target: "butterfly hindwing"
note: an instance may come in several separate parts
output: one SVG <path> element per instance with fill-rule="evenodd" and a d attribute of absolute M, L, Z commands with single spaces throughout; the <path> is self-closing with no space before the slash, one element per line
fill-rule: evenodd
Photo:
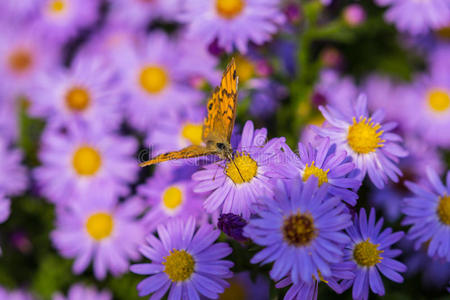
<path fill-rule="evenodd" d="M 214 154 L 214 151 L 212 151 L 203 146 L 192 145 L 177 151 L 169 152 L 162 154 L 158 155 L 152 159 L 144 162 L 138 165 L 142 167 L 162 162 L 170 160 L 190 158 L 203 156 L 207 155 Z"/>

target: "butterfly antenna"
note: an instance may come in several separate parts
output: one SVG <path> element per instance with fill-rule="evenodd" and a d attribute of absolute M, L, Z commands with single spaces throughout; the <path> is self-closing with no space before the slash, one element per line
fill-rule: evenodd
<path fill-rule="evenodd" d="M 216 163 L 215 163 L 217 167 L 214 175 L 213 180 L 214 181 L 217 174 L 218 169 L 221 167 L 218 163 L 217 161 Z"/>
<path fill-rule="evenodd" d="M 231 154 L 229 154 L 229 158 L 227 158 L 231 161 L 232 161 L 236 168 L 243 182 L 245 182 L 245 181 L 241 173 L 234 160 L 235 159 L 233 159 Z"/>

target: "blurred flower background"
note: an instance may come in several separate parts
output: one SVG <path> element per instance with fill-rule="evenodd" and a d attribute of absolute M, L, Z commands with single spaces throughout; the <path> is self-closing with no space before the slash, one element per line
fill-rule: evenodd
<path fill-rule="evenodd" d="M 450 286 L 450 1 L 446 0 L 327 0 L 1 0 L 0 11 L 0 299 L 138 299 L 147 297 L 175 299 L 365 299 L 385 295 L 392 299 L 448 299 Z M 201 136 L 207 101 L 232 57 L 236 61 L 239 89 L 236 124 L 230 141 L 235 153 L 233 161 L 185 159 L 140 169 L 137 164 L 155 155 L 202 143 Z"/>

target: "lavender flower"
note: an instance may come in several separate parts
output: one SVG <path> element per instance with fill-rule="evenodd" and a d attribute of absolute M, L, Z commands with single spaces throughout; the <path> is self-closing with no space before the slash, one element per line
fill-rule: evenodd
<path fill-rule="evenodd" d="M 337 108 L 330 106 L 324 107 L 322 106 L 318 107 L 330 125 L 321 128 L 315 127 L 317 134 L 324 137 L 330 137 L 331 143 L 336 143 L 338 148 L 345 150 L 352 157 L 356 167 L 362 171 L 358 177 L 362 179 L 367 173 L 371 180 L 378 188 L 382 188 L 389 178 L 394 182 L 398 182 L 398 176 L 403 174 L 397 166 L 400 157 L 405 157 L 408 153 L 397 143 L 402 141 L 401 137 L 396 134 L 389 132 L 397 125 L 392 122 L 382 124 L 384 114 L 382 110 L 378 110 L 370 116 L 367 110 L 367 101 L 365 96 L 360 96 L 357 101 L 354 107 L 351 107 L 352 113 L 348 114 L 341 113 Z"/>
<path fill-rule="evenodd" d="M 424 243 L 428 243 L 428 255 L 431 257 L 438 256 L 450 262 L 450 251 L 449 247 L 450 233 L 450 171 L 447 172 L 447 181 L 446 186 L 442 183 L 435 171 L 427 167 L 426 171 L 429 183 L 430 189 L 423 187 L 411 182 L 405 182 L 406 186 L 414 193 L 414 197 L 408 197 L 404 199 L 402 211 L 406 216 L 402 223 L 404 225 L 412 225 L 407 236 L 411 239 L 415 241 L 415 248 L 417 249 Z"/>
<path fill-rule="evenodd" d="M 244 229 L 244 235 L 250 238 L 257 244 L 265 247 L 252 258 L 251 263 L 256 263 L 260 262 L 264 264 L 274 262 L 270 275 L 273 280 L 280 280 L 287 275 L 294 284 L 303 281 L 309 284 L 313 284 L 313 278 L 327 277 L 333 275 L 329 264 L 340 262 L 343 255 L 342 248 L 350 239 L 341 231 L 351 225 L 351 217 L 346 211 L 345 206 L 341 203 L 339 198 L 332 198 L 328 196 L 327 186 L 318 187 L 318 179 L 312 176 L 305 184 L 300 178 L 288 182 L 278 181 L 274 198 L 265 198 L 263 204 L 257 207 L 256 213 L 257 217 L 251 218 L 248 225 Z"/>
<path fill-rule="evenodd" d="M 187 221 L 173 220 L 165 226 L 159 224 L 157 231 L 159 238 L 149 234 L 147 238 L 148 245 L 140 247 L 140 252 L 152 262 L 150 263 L 131 265 L 130 270 L 135 273 L 143 275 L 149 275 L 149 277 L 139 283 L 137 287 L 140 296 L 152 294 L 152 299 L 160 299 L 168 292 L 168 299 L 199 299 L 199 295 L 214 299 L 230 285 L 223 279 L 232 277 L 232 273 L 229 269 L 233 266 L 232 262 L 222 259 L 232 252 L 231 248 L 225 243 L 214 243 L 220 234 L 220 230 L 213 230 L 210 225 L 204 224 L 197 231 L 194 219 L 190 217 Z"/>
<path fill-rule="evenodd" d="M 352 280 L 344 280 L 342 283 L 343 287 L 349 287 L 353 284 L 353 289 L 352 293 L 353 299 L 368 299 L 369 290 L 383 297 L 385 291 L 379 272 L 394 282 L 401 283 L 403 279 L 399 272 L 406 272 L 406 266 L 393 258 L 401 254 L 401 250 L 389 248 L 404 236 L 403 232 L 392 233 L 392 229 L 388 228 L 382 231 L 383 217 L 376 222 L 375 210 L 372 207 L 368 220 L 365 209 L 360 210 L 359 217 L 355 219 L 354 225 L 346 229 L 346 230 L 352 242 L 345 247 L 345 261 L 351 261 L 354 265 L 355 278 Z"/>

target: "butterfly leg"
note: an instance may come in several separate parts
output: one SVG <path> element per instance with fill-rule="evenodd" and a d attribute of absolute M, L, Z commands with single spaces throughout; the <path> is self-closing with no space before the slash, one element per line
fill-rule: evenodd
<path fill-rule="evenodd" d="M 225 168 L 220 164 L 224 161 L 218 161 L 214 163 L 217 165 L 216 171 L 214 175 L 213 180 L 214 181 L 217 174 L 217 172 L 219 168 L 223 168 L 225 172 Z"/>

